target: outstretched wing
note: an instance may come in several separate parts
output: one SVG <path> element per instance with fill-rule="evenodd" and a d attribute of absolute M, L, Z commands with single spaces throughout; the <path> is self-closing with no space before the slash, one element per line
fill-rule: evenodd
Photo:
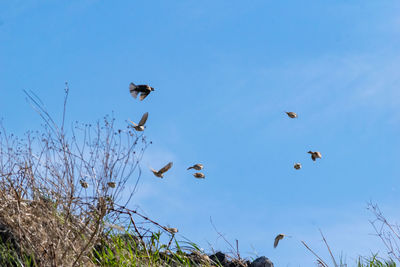
<path fill-rule="evenodd" d="M 130 83 L 129 89 L 130 93 L 132 96 L 133 97 L 136 99 L 138 94 L 138 91 L 136 89 L 136 85 L 134 83 Z"/>
<path fill-rule="evenodd" d="M 157 176 L 158 172 L 159 171 L 157 171 L 152 168 L 150 168 L 150 169 L 155 176 Z"/>
<path fill-rule="evenodd" d="M 130 90 L 130 92 L 131 96 L 135 98 L 136 99 L 138 95 L 139 92 L 138 91 L 134 89 L 135 90 Z"/>
<path fill-rule="evenodd" d="M 274 248 L 276 248 L 277 247 L 280 240 L 283 239 L 284 235 L 282 234 L 280 234 L 276 236 L 274 243 Z"/>
<path fill-rule="evenodd" d="M 138 125 L 141 126 L 143 126 L 146 122 L 148 118 L 148 112 L 144 113 Z"/>
<path fill-rule="evenodd" d="M 149 95 L 150 91 L 148 92 L 143 92 L 141 93 L 139 98 L 141 102 L 143 100 Z"/>
<path fill-rule="evenodd" d="M 138 126 L 137 124 L 130 120 L 130 121 L 135 127 Z"/>
<path fill-rule="evenodd" d="M 165 173 L 166 172 L 172 167 L 173 163 L 174 162 L 169 162 L 168 164 L 163 167 L 163 168 L 158 171 L 161 173 Z"/>

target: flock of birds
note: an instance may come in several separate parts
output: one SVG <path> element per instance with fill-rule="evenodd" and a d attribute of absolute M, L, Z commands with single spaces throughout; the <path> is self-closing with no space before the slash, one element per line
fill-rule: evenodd
<path fill-rule="evenodd" d="M 153 91 L 155 91 L 154 88 L 148 85 L 137 85 L 131 82 L 129 86 L 129 90 L 132 97 L 136 99 L 139 95 L 139 100 L 142 101 Z M 148 118 L 148 112 L 143 114 L 143 115 L 140 121 L 136 124 L 135 122 L 131 121 L 133 128 L 137 131 L 144 131 L 146 122 Z M 164 178 L 164 174 L 173 166 L 173 162 L 170 162 L 158 170 L 151 168 L 151 170 L 156 177 L 160 178 Z M 204 166 L 201 164 L 195 164 L 187 169 L 188 170 L 193 169 L 198 171 L 202 170 Z M 192 175 L 196 178 L 201 179 L 205 179 L 205 174 L 201 172 L 196 172 Z"/>
<path fill-rule="evenodd" d="M 138 95 L 140 101 L 143 101 L 151 92 L 156 90 L 154 88 L 148 85 L 137 85 L 131 82 L 129 86 L 129 91 L 133 98 L 137 99 Z M 139 122 L 137 123 L 130 121 L 132 125 L 131 127 L 137 131 L 144 131 L 145 127 L 148 117 L 148 112 L 145 112 Z M 170 162 L 157 171 L 156 169 L 150 168 L 154 175 L 159 178 L 164 178 L 164 174 L 173 166 L 173 162 Z M 319 151 L 308 151 L 307 153 L 311 154 L 311 159 L 314 161 L 319 158 L 323 158 Z M 275 249 L 278 245 L 279 241 L 283 239 L 287 235 L 283 234 L 279 234 L 275 237 L 274 244 Z M 191 166 L 186 169 L 189 170 L 193 169 L 199 171 L 204 168 L 203 164 L 198 163 Z M 204 179 L 205 177 L 204 173 L 200 172 L 196 172 L 192 174 L 196 178 L 200 179 Z M 285 112 L 289 118 L 295 119 L 299 116 L 294 112 Z M 88 188 L 88 184 L 85 180 L 80 180 L 80 183 L 83 188 Z M 302 167 L 301 163 L 295 163 L 294 168 L 299 171 Z M 108 186 L 112 188 L 116 186 L 115 182 L 109 182 Z"/>
<path fill-rule="evenodd" d="M 316 161 L 317 158 L 322 158 L 322 156 L 320 152 L 318 151 L 308 151 L 307 153 L 311 154 L 311 159 L 314 161 Z M 289 117 L 293 119 L 298 117 L 297 113 L 293 112 L 285 112 L 288 116 Z M 295 163 L 294 166 L 295 169 L 298 170 L 302 168 L 302 167 L 301 163 Z"/>
<path fill-rule="evenodd" d="M 154 89 L 154 88 L 148 85 L 136 85 L 132 82 L 129 87 L 130 93 L 135 99 L 139 96 L 140 101 L 144 100 Z M 138 124 L 131 121 L 134 129 L 138 131 L 143 131 L 145 128 L 145 124 L 147 120 L 148 116 L 148 111 L 142 117 Z M 174 162 L 170 162 L 158 171 L 151 168 L 151 170 L 156 177 L 163 178 L 164 173 L 168 171 L 172 166 Z M 323 158 L 319 151 L 308 151 L 307 153 L 311 154 L 311 159 L 314 161 L 319 158 Z M 274 249 L 278 246 L 279 241 L 283 239 L 287 235 L 283 234 L 279 234 L 275 237 L 274 244 Z M 186 169 L 188 170 L 193 169 L 198 171 L 202 170 L 204 166 L 201 164 L 196 164 Z M 205 175 L 200 172 L 195 172 L 193 175 L 195 178 L 204 179 Z M 293 119 L 299 116 L 294 112 L 285 112 L 288 116 L 288 117 Z M 294 168 L 299 171 L 302 167 L 301 163 L 295 163 Z"/>
<path fill-rule="evenodd" d="M 308 151 L 307 153 L 311 154 L 311 159 L 314 161 L 319 158 L 322 158 L 322 154 L 318 151 Z M 283 234 L 278 234 L 275 238 L 274 243 L 274 247 L 275 249 L 278 245 L 280 240 L 281 240 L 287 235 Z M 294 112 L 285 112 L 288 116 L 288 117 L 293 119 L 298 117 L 298 115 Z M 294 166 L 295 169 L 298 170 L 302 168 L 302 167 L 301 163 L 295 163 Z"/>

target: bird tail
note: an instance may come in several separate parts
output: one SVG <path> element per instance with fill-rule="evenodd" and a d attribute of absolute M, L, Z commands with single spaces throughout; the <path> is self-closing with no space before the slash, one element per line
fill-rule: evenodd
<path fill-rule="evenodd" d="M 189 168 L 186 169 L 188 170 L 193 169 L 193 167 L 189 167 Z"/>

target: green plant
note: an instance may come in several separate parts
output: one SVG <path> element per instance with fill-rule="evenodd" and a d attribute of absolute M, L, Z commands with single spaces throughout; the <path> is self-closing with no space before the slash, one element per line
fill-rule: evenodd
<path fill-rule="evenodd" d="M 389 260 L 379 259 L 376 253 L 369 258 L 363 257 L 358 258 L 357 267 L 396 267 L 396 263 L 392 260 Z"/>
<path fill-rule="evenodd" d="M 136 232 L 120 234 L 110 233 L 107 239 L 103 240 L 101 244 L 94 247 L 92 260 L 96 265 L 105 266 L 211 266 L 211 262 L 207 256 L 201 253 L 199 248 L 195 243 L 188 241 L 184 241 L 180 242 L 174 239 L 175 248 L 171 249 L 169 244 L 161 242 L 163 233 L 159 231 L 152 234 L 142 240 L 136 237 Z"/>

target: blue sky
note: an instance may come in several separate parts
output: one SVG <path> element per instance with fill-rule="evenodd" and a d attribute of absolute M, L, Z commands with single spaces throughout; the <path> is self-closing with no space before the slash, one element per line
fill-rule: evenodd
<path fill-rule="evenodd" d="M 313 266 L 315 260 L 298 241 L 302 239 L 326 257 L 318 229 L 322 229 L 335 253 L 346 255 L 349 264 L 358 256 L 384 250 L 368 222 L 372 217 L 365 208 L 368 201 L 376 201 L 392 220 L 400 219 L 396 209 L 399 200 L 400 120 L 400 3 L 396 1 L 266 1 L 207 0 L 133 1 L 50 1 L 0 1 L 0 114 L 6 127 L 19 134 L 39 126 L 40 120 L 24 99 L 23 89 L 32 90 L 41 97 L 53 114 L 60 116 L 64 82 L 70 83 L 69 121 L 94 122 L 113 111 L 121 126 L 126 119 L 138 120 L 145 111 L 150 112 L 146 134 L 154 143 L 146 152 L 142 166 L 160 167 L 170 160 L 175 164 L 164 180 L 158 180 L 149 172 L 145 172 L 133 204 L 139 205 L 146 214 L 164 224 L 179 228 L 181 235 L 198 243 L 207 250 L 209 242 L 215 249 L 227 249 L 210 224 L 210 216 L 220 232 L 233 242 L 238 239 L 243 256 L 255 257 L 255 253 L 269 257 L 278 266 Z M 130 97 L 128 87 L 130 81 L 149 84 L 157 89 L 145 101 L 139 102 Z M 205 163 L 206 180 L 194 180 L 185 168 L 197 162 Z M 293 236 L 273 249 L 273 238 L 280 232 Z M 320 150 L 324 158 L 315 163 L 310 160 L 307 150 Z M 298 112 L 300 118 L 293 120 L 286 117 L 285 110 Z M 303 164 L 303 170 L 295 171 L 292 166 L 298 161 Z"/>

